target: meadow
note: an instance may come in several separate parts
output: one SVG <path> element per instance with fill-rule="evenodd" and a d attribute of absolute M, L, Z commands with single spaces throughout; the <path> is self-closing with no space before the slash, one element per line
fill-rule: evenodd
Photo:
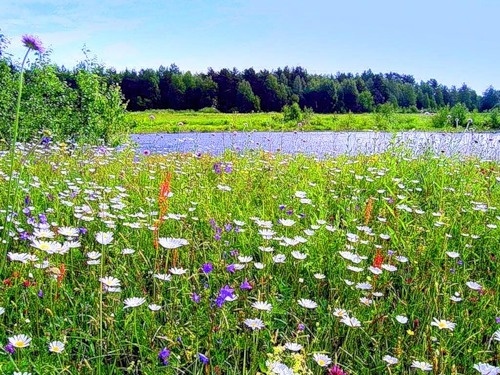
<path fill-rule="evenodd" d="M 146 133 L 165 132 L 169 133 L 186 132 L 244 131 L 358 131 L 368 130 L 391 131 L 420 130 L 463 131 L 469 118 L 473 120 L 471 127 L 481 130 L 487 129 L 493 115 L 489 113 L 467 113 L 463 126 L 454 127 L 450 119 L 447 118 L 445 110 L 441 116 L 422 113 L 398 113 L 388 106 L 385 112 L 356 114 L 323 114 L 305 113 L 300 115 L 301 119 L 292 121 L 285 121 L 283 113 L 215 113 L 200 111 L 187 111 L 155 110 L 140 112 L 127 112 L 126 119 L 131 126 L 131 131 L 135 133 Z"/>
<path fill-rule="evenodd" d="M 41 144 L 17 145 L 11 174 L 9 152 L 0 158 L 3 240 L 1 244 L 0 284 L 0 374 L 325 374 L 500 374 L 500 274 L 499 270 L 500 206 L 500 164 L 490 161 L 448 158 L 427 154 L 417 158 L 397 148 L 381 155 L 316 159 L 310 156 L 260 152 L 228 153 L 218 156 L 173 153 L 162 156 L 103 147 L 87 147 L 46 141 Z"/>

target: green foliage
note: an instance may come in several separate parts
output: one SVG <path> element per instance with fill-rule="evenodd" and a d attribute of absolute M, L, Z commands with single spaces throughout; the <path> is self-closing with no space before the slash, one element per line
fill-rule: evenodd
<path fill-rule="evenodd" d="M 500 129 L 500 108 L 499 107 L 492 109 L 489 113 L 489 117 L 487 120 L 487 125 L 488 125 L 492 128 L 496 129 Z"/>
<path fill-rule="evenodd" d="M 450 111 L 448 107 L 443 107 L 445 108 L 441 108 L 434 116 L 433 115 L 431 121 L 434 128 L 442 128 L 451 125 L 451 118 Z"/>
<path fill-rule="evenodd" d="M 220 112 L 217 108 L 213 107 L 205 107 L 201 109 L 197 112 L 204 113 L 220 113 Z"/>
<path fill-rule="evenodd" d="M 462 103 L 458 103 L 452 107 L 450 111 L 451 121 L 452 121 L 454 126 L 466 126 L 469 116 L 469 112 L 465 104 Z"/>
<path fill-rule="evenodd" d="M 285 105 L 282 110 L 283 116 L 285 122 L 292 122 L 290 121 L 298 122 L 302 120 L 303 116 L 302 110 L 301 110 L 299 105 L 297 103 L 293 103 L 290 105 Z"/>
<path fill-rule="evenodd" d="M 125 122 L 125 112 L 123 100 L 119 86 L 107 83 L 105 77 L 89 70 L 80 69 L 74 73 L 74 81 L 69 85 L 54 65 L 42 64 L 35 64 L 25 71 L 24 76 L 25 82 L 22 94 L 18 138 L 19 141 L 29 141 L 40 137 L 42 133 L 49 134 L 55 139 L 64 141 L 70 139 L 81 142 L 92 143 L 98 143 L 102 142 L 114 144 L 123 141 L 123 137 L 128 131 L 128 126 Z M 13 122 L 19 72 L 9 66 L 6 61 L 0 60 L 0 133 L 0 138 L 9 141 L 11 136 L 10 132 Z"/>

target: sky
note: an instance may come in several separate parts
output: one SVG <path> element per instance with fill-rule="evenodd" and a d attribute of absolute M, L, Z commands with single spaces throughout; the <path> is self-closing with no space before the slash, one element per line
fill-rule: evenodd
<path fill-rule="evenodd" d="M 252 67 L 256 70 L 301 66 L 311 74 L 361 73 L 369 68 L 375 73 L 393 72 L 412 75 L 418 82 L 433 79 L 444 85 L 460 87 L 464 83 L 481 95 L 490 85 L 500 90 L 500 42 L 498 20 L 500 0 L 287 0 L 141 0 L 0 0 L 0 32 L 11 41 L 7 51 L 19 59 L 25 54 L 20 38 L 25 34 L 37 35 L 51 51 L 51 62 L 71 68 L 84 59 L 84 45 L 100 63 L 118 70 L 152 68 L 176 64 L 182 72 L 203 73 L 210 67 L 217 71 L 223 68 L 243 70 Z"/>

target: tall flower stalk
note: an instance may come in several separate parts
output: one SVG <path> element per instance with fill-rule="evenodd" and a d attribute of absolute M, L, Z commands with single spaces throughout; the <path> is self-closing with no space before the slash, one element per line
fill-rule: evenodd
<path fill-rule="evenodd" d="M 0 274 L 2 273 L 5 262 L 5 255 L 9 247 L 9 234 L 10 230 L 9 219 L 9 210 L 11 207 L 13 212 L 16 199 L 18 186 L 13 184 L 15 153 L 15 149 L 17 141 L 19 128 L 19 121 L 21 101 L 24 79 L 24 67 L 28 56 L 31 50 L 32 50 L 41 54 L 46 51 L 38 37 L 30 35 L 24 35 L 22 38 L 22 43 L 27 49 L 21 64 L 18 83 L 18 92 L 14 122 L 11 133 L 11 138 L 9 168 L 9 180 L 7 192 L 7 198 L 6 211 L 4 219 L 4 227 L 2 237 L 2 241 L 5 245 L 4 251 L 0 253 L 1 258 L 0 263 Z M 13 195 L 12 193 L 13 187 L 15 188 Z"/>

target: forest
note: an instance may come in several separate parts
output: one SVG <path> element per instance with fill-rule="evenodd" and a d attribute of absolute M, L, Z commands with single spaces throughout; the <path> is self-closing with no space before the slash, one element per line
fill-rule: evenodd
<path fill-rule="evenodd" d="M 393 73 L 375 73 L 369 70 L 360 74 L 340 73 L 329 75 L 309 74 L 304 67 L 284 67 L 272 71 L 264 70 L 256 71 L 251 67 L 242 71 L 226 68 L 216 71 L 210 68 L 204 73 L 183 72 L 173 63 L 168 67 L 161 66 L 157 69 L 127 70 L 119 72 L 113 69 L 98 67 L 97 73 L 107 79 L 108 83 L 118 84 L 128 104 L 127 109 L 131 111 L 140 111 L 152 109 L 197 110 L 210 107 L 222 112 L 280 112 L 285 105 L 298 103 L 302 109 L 307 107 L 315 113 L 356 113 L 371 112 L 378 106 L 385 103 L 391 103 L 403 112 L 434 111 L 447 106 L 452 107 L 460 102 L 470 111 L 488 111 L 500 105 L 500 92 L 490 86 L 481 96 L 464 83 L 459 87 L 442 85 L 435 79 L 417 82 L 412 75 Z M 71 84 L 74 79 L 74 71 L 62 68 L 57 71 L 60 77 Z"/>

